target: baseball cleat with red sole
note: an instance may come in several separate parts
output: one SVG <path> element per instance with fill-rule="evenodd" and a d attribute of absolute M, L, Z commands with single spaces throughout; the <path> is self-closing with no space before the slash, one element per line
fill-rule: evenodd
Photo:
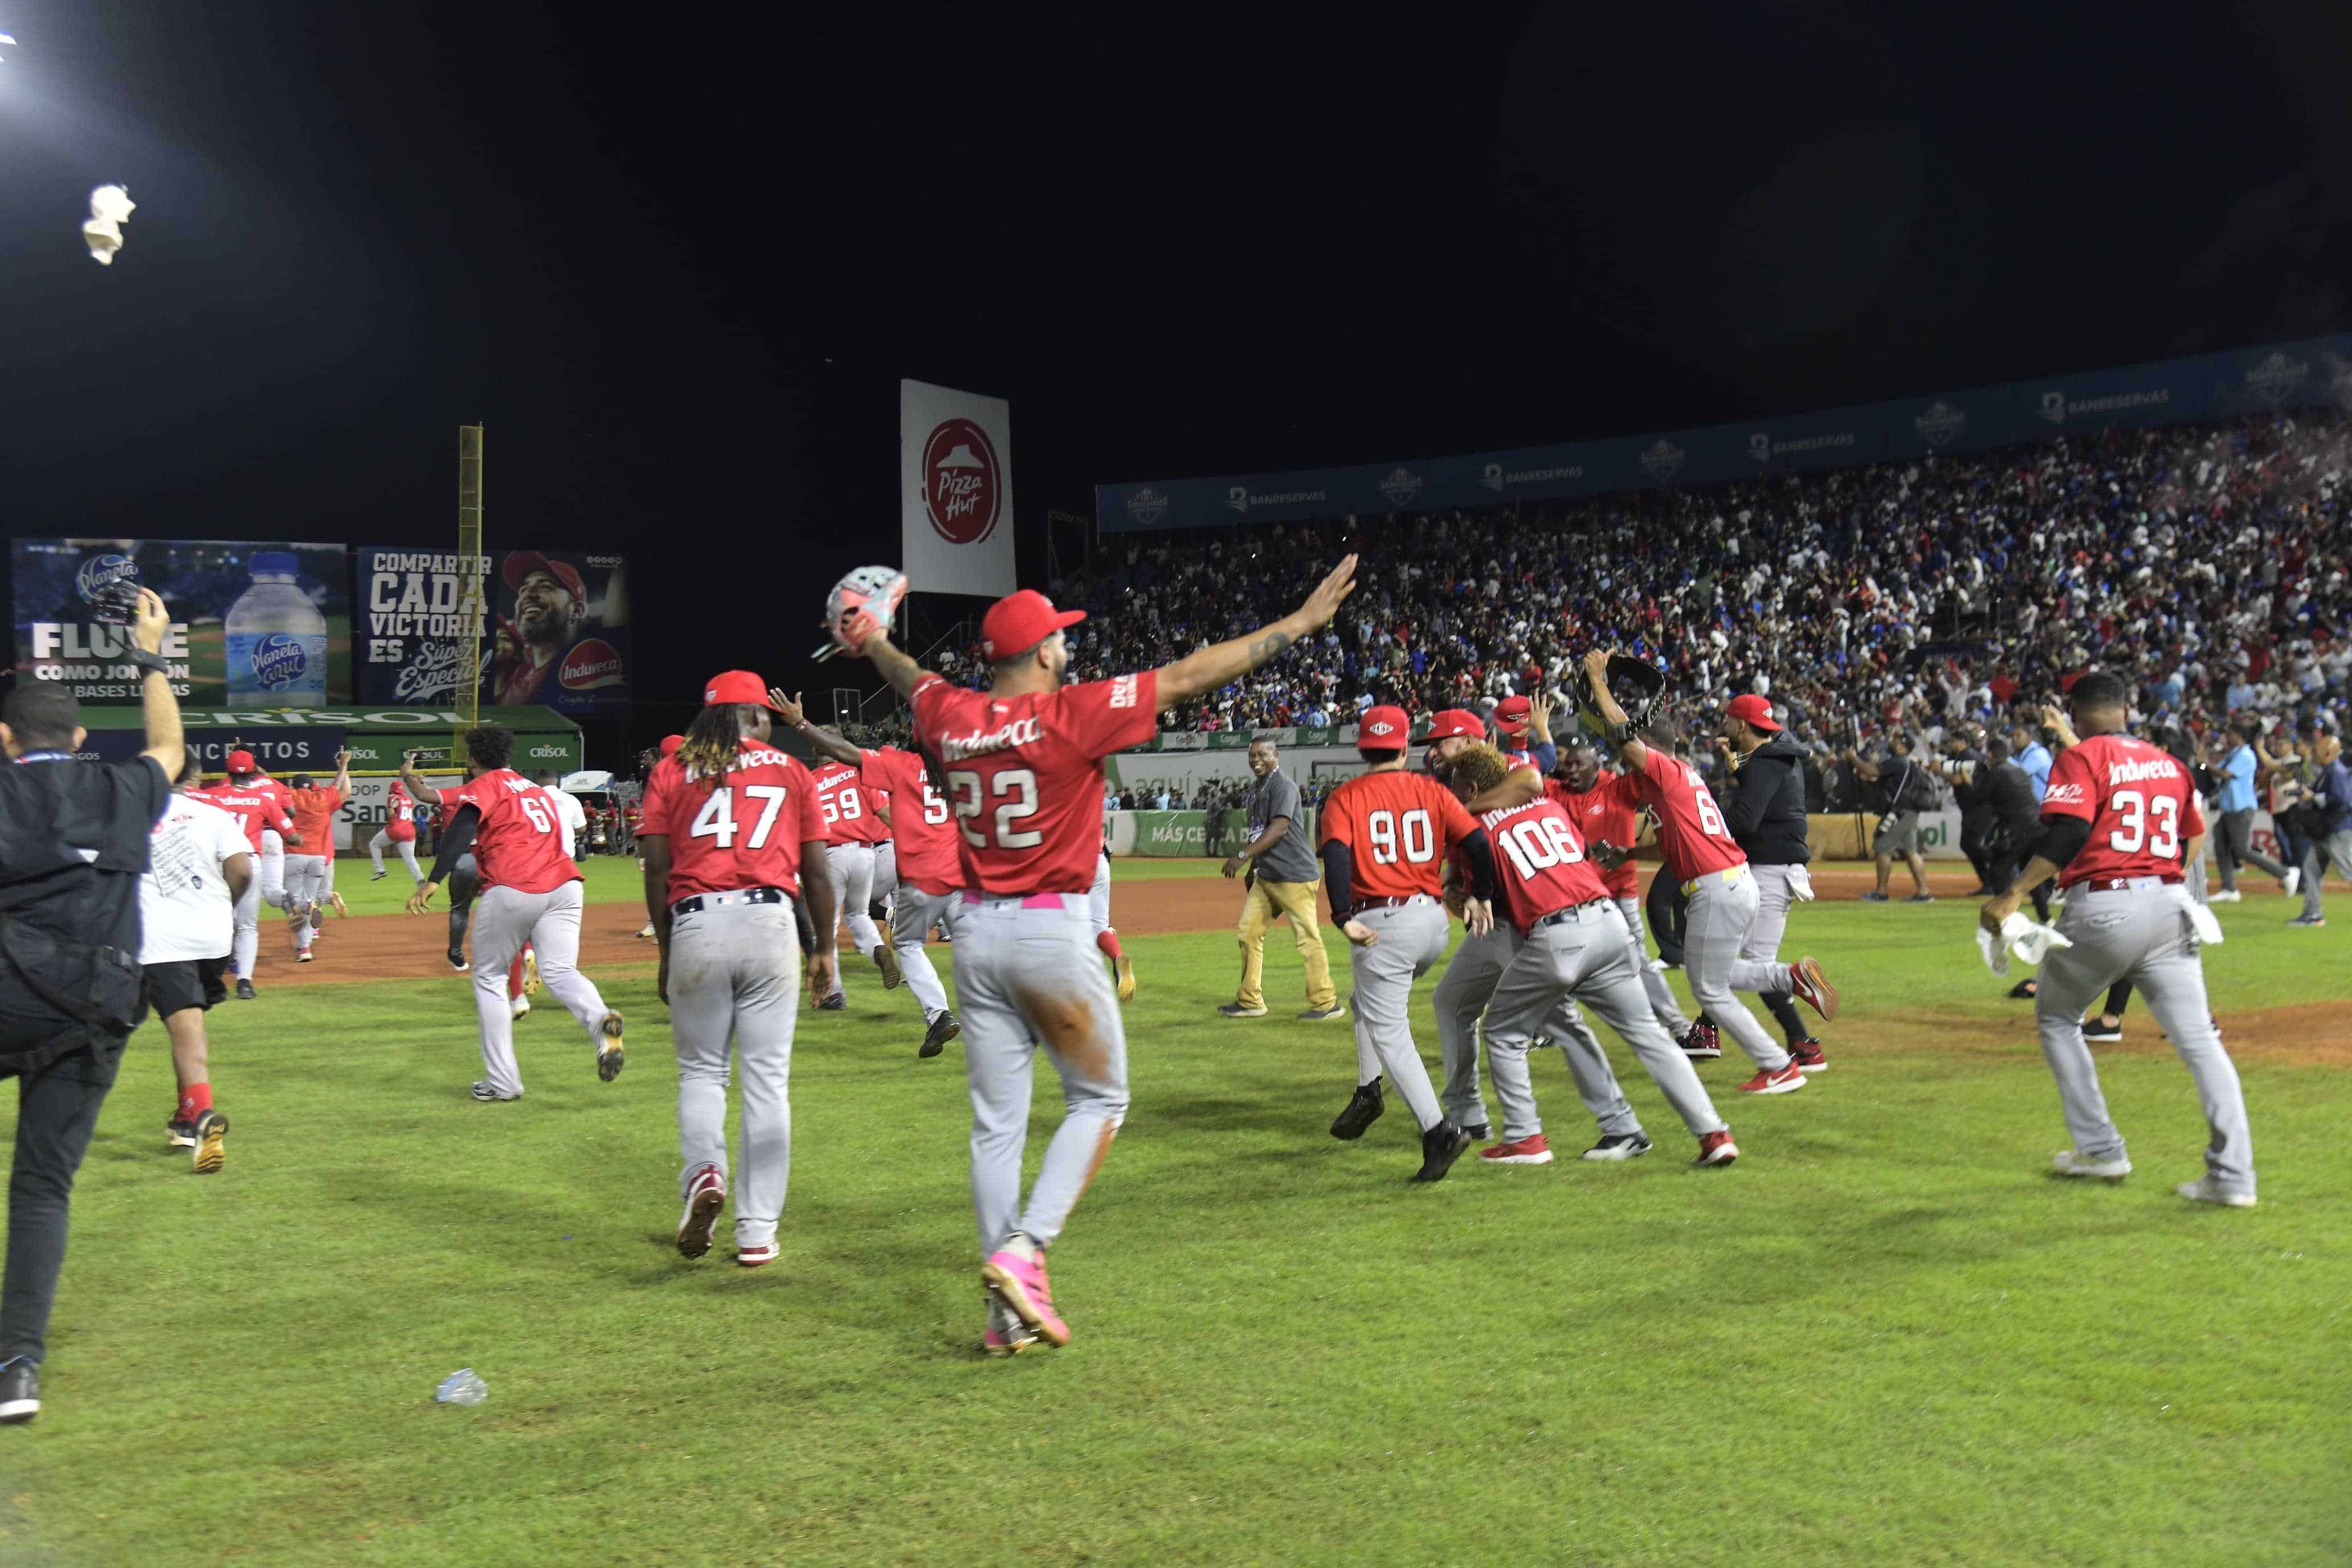
<path fill-rule="evenodd" d="M 1737 1160 L 1739 1152 L 1728 1129 L 1703 1134 L 1700 1141 L 1700 1152 L 1693 1163 L 1702 1167 L 1728 1165 Z"/>
<path fill-rule="evenodd" d="M 596 1061 L 598 1075 L 601 1080 L 610 1082 L 616 1079 L 625 1065 L 624 1022 L 622 1015 L 615 1010 L 605 1015 L 599 1026 L 604 1038 L 598 1045 Z"/>
<path fill-rule="evenodd" d="M 1802 1071 L 1810 1074 L 1827 1070 L 1827 1065 L 1824 1048 L 1819 1041 L 1808 1040 L 1791 1045 L 1790 1048 L 1792 1058 Z"/>
<path fill-rule="evenodd" d="M 1702 1020 L 1694 1023 L 1677 1043 L 1685 1057 L 1695 1059 L 1717 1059 L 1722 1055 L 1717 1028 L 1711 1021 Z"/>
<path fill-rule="evenodd" d="M 763 1266 L 774 1260 L 779 1254 L 779 1244 L 772 1242 L 748 1247 L 739 1247 L 734 1259 L 740 1268 L 752 1268 Z"/>
<path fill-rule="evenodd" d="M 1756 1095 L 1771 1095 L 1793 1092 L 1804 1087 L 1806 1082 L 1805 1073 L 1793 1058 L 1788 1065 L 1778 1070 L 1761 1070 L 1753 1078 L 1738 1086 L 1740 1092 Z"/>
<path fill-rule="evenodd" d="M 1835 1021 L 1839 1008 L 1838 992 L 1827 980 L 1818 961 L 1809 956 L 1799 959 L 1790 969 L 1793 990 L 1797 999 L 1812 1007 L 1826 1021 Z"/>
<path fill-rule="evenodd" d="M 726 1200 L 724 1183 L 715 1167 L 705 1166 L 697 1173 L 690 1186 L 675 1244 L 682 1258 L 699 1258 L 709 1251 L 713 1227 Z"/>
<path fill-rule="evenodd" d="M 1523 1139 L 1494 1144 L 1479 1152 L 1482 1163 L 1496 1164 L 1538 1165 L 1552 1163 L 1553 1156 L 1544 1134 L 1537 1133 Z"/>
<path fill-rule="evenodd" d="M 1044 1258 L 1027 1258 L 1007 1248 L 993 1253 L 982 1265 L 982 1282 L 1024 1325 L 1035 1331 L 1044 1342 L 1058 1348 L 1068 1344 L 1072 1332 L 1055 1310 Z"/>

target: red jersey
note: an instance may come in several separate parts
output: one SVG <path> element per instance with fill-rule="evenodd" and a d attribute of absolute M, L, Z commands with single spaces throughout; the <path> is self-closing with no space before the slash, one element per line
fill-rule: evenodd
<path fill-rule="evenodd" d="M 2058 876 L 2062 889 L 2090 879 L 2155 877 L 2175 883 L 2183 878 L 2182 855 L 2187 840 L 2206 831 L 2192 782 L 2175 758 L 2150 743 L 2121 733 L 2094 735 L 2062 752 L 2053 768 L 2042 809 L 2042 817 L 2071 817 L 2090 822 L 2090 835 L 2084 847 Z"/>
<path fill-rule="evenodd" d="M 331 818 L 344 802 L 341 794 L 331 786 L 317 786 L 308 790 L 296 789 L 289 792 L 294 829 L 302 840 L 296 852 L 307 855 L 329 856 L 333 853 Z"/>
<path fill-rule="evenodd" d="M 826 839 L 826 830 L 809 771 L 798 759 L 769 744 L 745 736 L 739 744 L 740 765 L 719 779 L 688 780 L 675 756 L 660 761 L 647 781 L 639 833 L 667 837 L 672 860 L 667 893 L 671 901 L 695 895 L 772 886 L 797 898 L 803 843 Z"/>
<path fill-rule="evenodd" d="M 484 889 L 502 885 L 526 892 L 547 892 L 583 876 L 563 847 L 559 811 L 547 791 L 510 769 L 499 769 L 442 791 L 442 801 L 452 820 L 466 804 L 475 805 L 480 816 L 472 849 Z"/>
<path fill-rule="evenodd" d="M 1610 896 L 1596 869 L 1586 858 L 1585 847 L 1568 812 L 1557 802 L 1541 797 L 1520 805 L 1481 814 L 1478 821 L 1487 831 L 1496 863 L 1495 878 L 1502 913 L 1525 934 L 1545 915 Z"/>
<path fill-rule="evenodd" d="M 941 894 L 957 889 L 962 884 L 958 841 L 947 803 L 934 791 L 921 756 L 914 752 L 889 748 L 864 752 L 862 775 L 867 791 L 887 794 L 893 802 L 890 829 L 896 847 L 898 880 L 926 894 Z"/>
<path fill-rule="evenodd" d="M 1694 767 L 1645 745 L 1643 768 L 1633 776 L 1641 803 L 1652 809 L 1658 822 L 1658 845 L 1670 873 L 1677 882 L 1686 883 L 1711 873 L 1747 864 L 1745 855 L 1737 846 L 1706 784 Z"/>
<path fill-rule="evenodd" d="M 293 789 L 267 774 L 257 776 L 249 787 L 250 791 L 267 794 L 272 801 L 277 811 L 286 817 L 290 825 L 295 803 Z M 275 827 L 282 834 L 286 827 L 277 823 L 265 823 L 265 827 Z M 306 847 L 305 852 L 315 852 Z"/>
<path fill-rule="evenodd" d="M 889 829 L 872 810 L 858 771 L 837 762 L 824 762 L 813 771 L 814 787 L 829 844 L 877 844 L 889 838 Z"/>
<path fill-rule="evenodd" d="M 1339 842 L 1349 846 L 1351 858 L 1349 908 L 1360 907 L 1371 900 L 1440 893 L 1441 856 L 1477 828 L 1452 791 L 1427 774 L 1394 769 L 1360 774 L 1345 782 L 1327 799 L 1318 816 L 1318 844 Z"/>
<path fill-rule="evenodd" d="M 961 837 L 961 887 L 994 898 L 1089 891 L 1102 848 L 1098 825 L 1103 797 L 1102 756 L 1149 741 L 1156 731 L 1156 672 L 1144 672 L 1006 699 L 957 688 L 935 674 L 923 677 L 912 697 L 918 740 L 944 763 L 950 809 Z"/>
<path fill-rule="evenodd" d="M 253 852 L 259 854 L 264 827 L 284 832 L 294 825 L 279 796 L 284 791 L 259 787 L 275 782 L 257 779 L 249 786 L 241 789 L 226 781 L 196 793 L 236 818 Z"/>
<path fill-rule="evenodd" d="M 388 800 L 386 823 L 384 830 L 388 838 L 394 842 L 413 842 L 416 837 L 415 818 L 417 805 L 401 785 L 396 784 L 392 786 Z"/>
<path fill-rule="evenodd" d="M 1546 795 L 1563 807 L 1574 824 L 1583 843 L 1603 842 L 1631 850 L 1639 837 L 1642 802 L 1637 780 L 1601 768 L 1591 791 L 1573 793 L 1556 781 L 1547 782 Z M 1639 867 L 1631 858 L 1614 869 L 1599 872 L 1612 897 L 1634 897 L 1639 895 Z"/>

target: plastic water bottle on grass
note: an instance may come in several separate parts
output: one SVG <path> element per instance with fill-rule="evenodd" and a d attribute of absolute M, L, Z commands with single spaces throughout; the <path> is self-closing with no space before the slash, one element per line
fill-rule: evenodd
<path fill-rule="evenodd" d="M 488 1393 L 487 1384 L 469 1367 L 452 1373 L 440 1384 L 436 1394 L 436 1402 L 469 1406 L 478 1405 L 486 1400 Z"/>

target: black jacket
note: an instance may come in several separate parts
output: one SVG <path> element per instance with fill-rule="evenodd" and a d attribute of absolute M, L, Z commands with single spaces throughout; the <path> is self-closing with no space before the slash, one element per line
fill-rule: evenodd
<path fill-rule="evenodd" d="M 1913 758 L 1893 757 L 1880 763 L 1877 782 L 1868 787 L 1873 807 L 1883 815 L 1921 812 L 1934 808 L 1936 797 L 1933 775 Z"/>
<path fill-rule="evenodd" d="M 2030 838 L 2039 834 L 2040 805 L 2033 795 L 2031 779 L 2014 761 L 2007 761 L 1996 765 L 1980 764 L 1979 773 L 1984 800 L 2006 833 L 2021 838 Z"/>
<path fill-rule="evenodd" d="M 1772 735 L 1744 761 L 1725 784 L 1724 810 L 1727 826 L 1750 862 L 1758 864 L 1805 864 L 1809 859 L 1805 790 L 1802 773 L 1805 752 L 1786 731 Z"/>

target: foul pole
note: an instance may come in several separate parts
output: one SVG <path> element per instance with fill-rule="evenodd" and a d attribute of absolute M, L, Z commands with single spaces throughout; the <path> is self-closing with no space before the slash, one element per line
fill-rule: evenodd
<path fill-rule="evenodd" d="M 472 627 L 472 636 L 461 636 L 462 652 L 451 710 L 459 715 L 450 754 L 450 766 L 463 770 L 466 733 L 479 722 L 481 641 L 487 626 L 485 571 L 482 555 L 482 493 L 483 426 L 461 426 L 458 434 L 458 527 L 457 561 L 459 575 L 458 626 Z"/>

